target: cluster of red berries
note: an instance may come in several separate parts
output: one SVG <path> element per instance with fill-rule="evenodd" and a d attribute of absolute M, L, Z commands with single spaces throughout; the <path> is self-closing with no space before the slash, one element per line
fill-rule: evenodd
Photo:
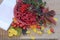
<path fill-rule="evenodd" d="M 20 5 L 20 7 L 18 7 L 18 9 L 17 9 L 17 7 L 18 5 L 17 4 L 15 8 L 14 14 L 16 18 L 20 22 L 22 22 L 23 23 L 24 22 L 25 24 L 31 25 L 31 24 L 36 24 L 36 16 L 35 13 L 28 10 L 28 8 L 31 6 L 29 4 L 25 4 L 24 3 Z M 17 10 L 16 10 L 17 9 Z M 18 10 L 18 11 L 17 11 Z"/>
<path fill-rule="evenodd" d="M 33 5 L 34 3 L 33 4 L 31 3 L 31 4 L 25 3 L 21 1 L 21 2 L 17 2 L 16 6 L 15 6 L 15 8 L 14 8 L 14 18 L 16 18 L 17 21 L 18 21 L 18 24 L 17 23 L 15 23 L 16 25 L 14 25 L 15 27 L 16 25 L 18 26 L 19 25 L 20 27 L 27 28 L 27 27 L 24 27 L 25 25 L 28 25 L 29 26 L 29 25 L 42 24 L 46 25 L 46 20 L 48 20 L 50 23 L 56 24 L 55 20 L 53 18 L 55 16 L 55 12 L 52 10 L 50 12 L 48 8 L 45 8 L 44 6 L 41 5 L 37 5 L 38 7 L 36 7 Z M 21 26 L 22 24 L 23 26 Z M 14 24 L 14 23 L 13 24 Z M 21 23 L 21 24 L 20 23 Z M 41 25 L 40 25 L 41 26 Z"/>
<path fill-rule="evenodd" d="M 25 25 L 19 22 L 19 23 L 12 22 L 11 26 L 15 27 L 14 28 L 18 27 L 24 29 L 28 28 L 28 25 Z"/>
<path fill-rule="evenodd" d="M 49 11 L 49 8 L 46 8 L 44 4 L 46 3 L 42 2 L 42 0 L 17 0 L 17 2 L 14 8 L 14 17 L 13 21 L 11 25 L 13 28 L 17 28 L 17 27 L 21 29 L 23 30 L 21 30 L 23 34 L 26 34 L 26 31 L 30 29 L 29 28 L 33 29 L 33 30 L 35 33 L 38 28 L 41 32 L 40 33 L 43 32 L 44 32 L 44 27 L 45 29 L 48 25 L 53 26 L 49 24 L 53 24 L 56 25 L 56 20 L 54 19 L 55 13 L 55 11 L 53 10 Z M 47 31 L 49 35 L 50 34 L 52 33 L 50 32 L 54 33 L 54 29 L 52 27 L 48 27 L 51 28 Z M 37 32 L 39 33 L 39 31 Z"/>

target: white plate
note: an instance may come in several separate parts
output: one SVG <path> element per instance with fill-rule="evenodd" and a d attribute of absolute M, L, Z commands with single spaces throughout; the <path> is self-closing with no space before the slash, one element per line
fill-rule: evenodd
<path fill-rule="evenodd" d="M 0 28 L 3 28 L 1 29 L 7 30 L 9 27 L 12 21 L 13 15 L 14 12 L 13 12 L 15 4 L 16 4 L 16 0 L 3 0 L 3 1 L 0 5 Z"/>

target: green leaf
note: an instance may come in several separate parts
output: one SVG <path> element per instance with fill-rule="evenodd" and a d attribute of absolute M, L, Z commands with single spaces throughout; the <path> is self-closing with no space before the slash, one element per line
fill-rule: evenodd
<path fill-rule="evenodd" d="M 13 25 L 12 27 L 11 25 L 9 29 L 14 29 Z"/>
<path fill-rule="evenodd" d="M 43 8 L 46 4 L 46 2 L 42 3 L 42 4 Z"/>
<path fill-rule="evenodd" d="M 31 4 L 36 6 L 37 3 L 33 0 L 31 0 Z"/>
<path fill-rule="evenodd" d="M 38 13 L 36 14 L 41 15 L 42 14 L 41 9 L 39 7 L 37 8 L 36 9 Z"/>
<path fill-rule="evenodd" d="M 39 4 L 43 3 L 43 1 L 42 0 L 38 0 Z"/>
<path fill-rule="evenodd" d="M 42 20 L 38 23 L 42 26 L 43 22 Z"/>
<path fill-rule="evenodd" d="M 30 4 L 31 3 L 30 0 L 23 0 L 23 2 Z"/>
<path fill-rule="evenodd" d="M 18 34 L 18 36 L 20 36 L 22 32 L 22 29 L 18 27 L 14 29 L 17 30 Z"/>

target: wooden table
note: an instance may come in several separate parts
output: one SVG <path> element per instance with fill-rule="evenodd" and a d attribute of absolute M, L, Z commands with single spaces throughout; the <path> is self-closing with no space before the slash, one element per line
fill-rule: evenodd
<path fill-rule="evenodd" d="M 47 1 L 47 5 L 48 5 L 50 10 L 52 10 L 52 9 L 56 11 L 56 16 L 54 16 L 58 19 L 56 27 L 54 27 L 55 29 L 55 33 L 51 35 L 45 34 L 44 34 L 41 36 L 37 34 L 33 33 L 34 35 L 33 36 L 35 36 L 37 40 L 38 39 L 57 39 L 55 40 L 60 39 L 60 0 L 46 0 Z M 25 36 L 21 35 L 20 37 L 15 37 L 9 38 L 7 33 L 8 32 L 0 28 L 0 40 L 15 40 L 24 39 L 28 39 L 29 38 L 30 40 L 30 35 L 23 35 Z M 45 1 L 45 0 L 44 0 L 44 1 Z M 32 36 L 32 35 L 31 35 L 31 36 Z"/>

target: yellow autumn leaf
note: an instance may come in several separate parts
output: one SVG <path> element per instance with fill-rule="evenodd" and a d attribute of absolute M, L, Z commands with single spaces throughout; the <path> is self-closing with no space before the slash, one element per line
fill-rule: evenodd
<path fill-rule="evenodd" d="M 32 30 L 35 32 L 37 32 L 37 29 L 35 28 Z"/>
<path fill-rule="evenodd" d="M 44 30 L 46 28 L 43 26 L 41 26 L 41 30 Z"/>
<path fill-rule="evenodd" d="M 13 29 L 14 30 L 13 28 L 12 28 L 7 31 L 10 33 L 14 33 Z"/>
<path fill-rule="evenodd" d="M 15 35 L 19 34 L 18 33 L 15 29 L 13 34 Z"/>
<path fill-rule="evenodd" d="M 47 30 L 47 32 L 49 35 L 53 33 L 49 30 Z"/>
<path fill-rule="evenodd" d="M 9 33 L 8 36 L 11 37 L 14 35 L 11 33 Z"/>
<path fill-rule="evenodd" d="M 32 32 L 28 31 L 25 33 L 29 34 Z"/>
<path fill-rule="evenodd" d="M 37 31 L 38 34 L 42 35 L 42 32 L 41 31 Z"/>
<path fill-rule="evenodd" d="M 9 32 L 9 36 L 11 36 L 15 35 L 16 36 L 17 35 L 17 31 L 15 29 L 11 28 L 7 31 Z"/>
<path fill-rule="evenodd" d="M 52 18 L 56 21 L 58 21 L 58 19 L 56 18 Z"/>

